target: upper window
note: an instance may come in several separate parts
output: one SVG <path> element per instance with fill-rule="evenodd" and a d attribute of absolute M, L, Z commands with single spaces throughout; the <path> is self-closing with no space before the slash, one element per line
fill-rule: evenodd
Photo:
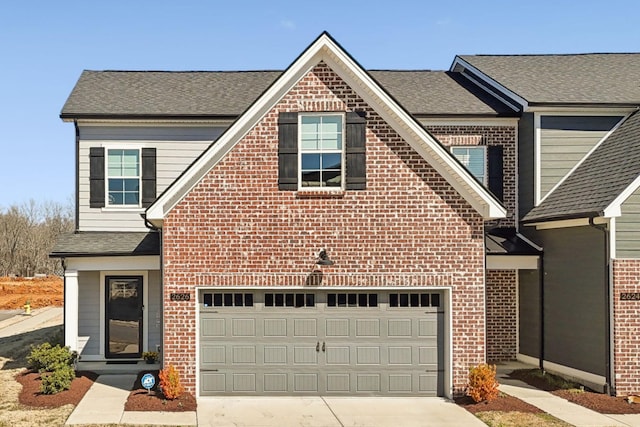
<path fill-rule="evenodd" d="M 300 122 L 299 142 L 300 170 L 299 182 L 301 188 L 341 188 L 344 180 L 343 153 L 343 114 L 316 114 L 310 115 L 302 114 L 299 116 Z"/>
<path fill-rule="evenodd" d="M 140 151 L 136 149 L 108 149 L 107 171 L 108 181 L 108 206 L 139 206 L 140 198 Z"/>
<path fill-rule="evenodd" d="M 487 177 L 486 146 L 455 146 L 451 148 L 452 154 L 464 165 L 479 182 L 485 185 L 487 184 Z"/>

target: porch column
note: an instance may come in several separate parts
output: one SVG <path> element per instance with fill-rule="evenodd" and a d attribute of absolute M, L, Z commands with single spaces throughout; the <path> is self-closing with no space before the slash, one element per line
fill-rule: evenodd
<path fill-rule="evenodd" d="M 65 338 L 64 336 L 65 345 L 69 347 L 71 351 L 77 351 L 78 323 L 79 297 L 78 270 L 65 270 L 64 291 L 65 317 Z"/>

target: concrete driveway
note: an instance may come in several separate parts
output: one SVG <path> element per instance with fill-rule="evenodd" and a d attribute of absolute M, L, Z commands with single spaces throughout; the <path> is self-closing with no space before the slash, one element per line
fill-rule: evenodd
<path fill-rule="evenodd" d="M 465 410 L 446 399 L 434 398 L 391 397 L 387 398 L 331 397 L 207 397 L 198 399 L 197 426 L 241 426 L 264 427 L 311 426 L 326 427 L 358 426 L 377 427 L 411 427 L 415 426 L 446 427 L 461 426 L 469 427 L 486 425 Z"/>

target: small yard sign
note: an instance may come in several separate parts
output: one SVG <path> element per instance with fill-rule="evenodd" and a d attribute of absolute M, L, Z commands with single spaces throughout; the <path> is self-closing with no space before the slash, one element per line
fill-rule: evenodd
<path fill-rule="evenodd" d="M 152 389 L 155 384 L 155 379 L 154 375 L 150 373 L 146 373 L 141 379 L 141 385 L 150 393 L 151 387 Z"/>

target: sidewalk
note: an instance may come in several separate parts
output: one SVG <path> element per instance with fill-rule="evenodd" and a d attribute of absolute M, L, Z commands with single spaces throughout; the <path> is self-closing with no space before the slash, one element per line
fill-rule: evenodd
<path fill-rule="evenodd" d="M 44 308 L 32 310 L 31 316 L 21 313 L 0 322 L 0 338 L 3 338 L 28 332 L 39 328 L 46 323 L 51 323 L 51 326 L 62 324 L 63 320 L 63 307 L 46 307 Z"/>
<path fill-rule="evenodd" d="M 635 414 L 631 415 L 604 415 L 556 396 L 548 392 L 534 388 L 523 382 L 509 378 L 507 374 L 516 369 L 530 369 L 534 367 L 517 362 L 497 364 L 497 378 L 500 384 L 499 390 L 539 408 L 557 418 L 578 427 L 640 427 L 640 415 Z"/>
<path fill-rule="evenodd" d="M 143 412 L 125 411 L 124 406 L 137 375 L 101 375 L 91 387 L 66 421 L 66 425 L 85 424 L 92 424 L 98 421 L 102 424 L 129 424 L 197 426 L 196 412 L 155 412 L 147 411 Z"/>

